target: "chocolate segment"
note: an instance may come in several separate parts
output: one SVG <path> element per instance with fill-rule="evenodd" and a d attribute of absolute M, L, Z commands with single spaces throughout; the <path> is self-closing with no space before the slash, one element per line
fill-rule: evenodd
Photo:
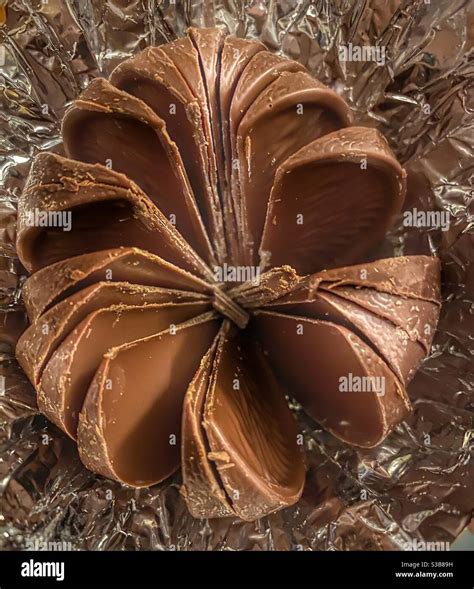
<path fill-rule="evenodd" d="M 430 349 L 441 305 L 439 260 L 426 256 L 409 256 L 347 266 L 368 258 L 401 208 L 405 194 L 405 173 L 378 130 L 351 126 L 350 109 L 338 95 L 312 78 L 301 64 L 269 53 L 262 44 L 228 36 L 220 29 L 191 29 L 184 38 L 145 50 L 120 64 L 109 80 L 93 80 L 68 111 L 62 124 L 66 153 L 74 159 L 43 153 L 35 158 L 18 209 L 17 247 L 20 260 L 30 273 L 22 292 L 31 324 L 16 343 L 16 356 L 36 390 L 39 410 L 76 441 L 81 460 L 91 471 L 132 487 L 149 487 L 167 478 L 182 464 L 182 493 L 194 518 L 236 517 L 251 522 L 297 502 L 303 490 L 305 474 L 301 436 L 285 396 L 290 395 L 329 432 L 349 444 L 369 449 L 380 443 L 411 408 L 405 387 Z"/>
<path fill-rule="evenodd" d="M 178 149 L 168 134 L 165 122 L 143 102 L 117 89 L 105 80 L 94 79 L 63 119 L 63 135 L 66 152 L 71 157 L 88 163 L 108 165 L 132 180 L 143 190 L 201 256 L 209 262 L 213 262 L 212 250 L 201 220 Z"/>
<path fill-rule="evenodd" d="M 124 176 L 97 164 L 93 165 L 77 162 L 51 154 L 40 154 L 35 160 L 18 209 L 17 248 L 21 262 L 30 271 L 35 271 L 54 262 L 77 255 L 122 246 L 141 247 L 191 271 L 209 275 L 210 270 L 175 229 L 139 188 Z M 51 223 L 51 218 L 65 217 L 70 223 L 68 227 L 61 223 Z M 46 215 L 46 223 L 35 224 L 38 210 L 41 215 Z"/>
<path fill-rule="evenodd" d="M 321 272 L 310 278 L 310 287 L 319 284 L 328 289 L 338 288 L 342 286 L 369 287 L 377 291 L 410 298 L 414 298 L 432 302 L 439 305 L 441 301 L 440 286 L 440 262 L 437 257 L 422 256 L 404 256 L 393 258 L 382 259 L 372 263 L 365 263 L 342 268 L 333 269 Z"/>
<path fill-rule="evenodd" d="M 202 303 L 186 303 L 188 304 L 149 305 L 138 307 L 114 306 L 93 312 L 70 333 L 58 347 L 45 367 L 38 389 L 38 404 L 42 412 L 71 437 L 75 439 L 79 413 L 84 400 L 87 389 L 104 354 L 109 350 L 129 342 L 149 336 L 169 328 L 171 324 L 178 324 L 205 311 L 208 306 Z"/>
<path fill-rule="evenodd" d="M 196 202 L 209 233 L 218 262 L 222 263 L 225 253 L 225 240 L 222 224 L 222 214 L 216 184 L 216 166 L 212 146 L 212 136 L 206 104 L 198 103 L 185 79 L 168 55 L 159 48 L 148 48 L 133 58 L 122 63 L 111 74 L 110 81 L 118 88 L 140 99 L 165 121 L 169 134 L 178 147 L 191 185 Z M 189 55 L 188 73 L 194 62 L 199 69 L 197 51 Z M 198 87 L 203 87 L 200 79 Z"/>
<path fill-rule="evenodd" d="M 276 172 L 281 164 L 301 148 L 322 136 L 348 125 L 351 121 L 350 110 L 342 98 L 325 86 L 315 81 L 309 74 L 302 72 L 284 72 L 257 97 L 243 118 L 238 128 L 236 145 L 239 164 L 239 184 L 242 221 L 245 225 L 245 233 L 249 239 L 247 246 L 249 263 L 256 264 L 268 203 Z"/>
<path fill-rule="evenodd" d="M 190 38 L 186 37 L 178 38 L 171 42 L 152 49 L 155 60 L 160 58 L 166 61 L 168 65 L 163 67 L 163 74 L 169 71 L 169 65 L 181 77 L 178 86 L 173 78 L 173 88 L 175 89 L 179 86 L 181 93 L 190 99 L 191 95 L 195 98 L 201 112 L 203 131 L 206 136 L 210 131 L 210 118 L 206 96 L 206 90 L 204 82 L 202 78 L 199 53 Z"/>
<path fill-rule="evenodd" d="M 241 193 L 239 183 L 239 161 L 237 147 L 237 135 L 240 122 L 248 110 L 261 93 L 284 72 L 304 72 L 305 68 L 300 64 L 273 54 L 268 51 L 262 51 L 256 53 L 247 63 L 238 81 L 231 101 L 229 115 L 229 132 L 231 167 L 231 191 L 233 207 L 238 232 L 243 238 L 245 229 L 242 225 L 243 219 L 241 208 Z M 245 263 L 245 248 L 242 242 L 240 248 L 239 260 Z M 246 240 L 250 239 L 246 235 Z"/>
<path fill-rule="evenodd" d="M 265 350 L 274 369 L 287 384 L 289 393 L 299 401 L 307 413 L 333 434 L 345 442 L 362 447 L 373 447 L 380 443 L 410 409 L 410 404 L 402 385 L 378 355 L 357 336 L 342 326 L 319 320 L 288 316 L 270 312 L 256 311 L 256 329 Z"/>
<path fill-rule="evenodd" d="M 167 331 L 116 349 L 107 354 L 96 373 L 88 392 L 80 417 L 78 432 L 78 445 L 81 459 L 88 468 L 105 476 L 136 487 L 150 486 L 170 476 L 179 466 L 180 428 L 183 399 L 187 388 L 203 356 L 210 346 L 218 330 L 218 324 L 213 315 L 204 315 L 189 322 L 176 327 L 176 331 Z"/>
<path fill-rule="evenodd" d="M 213 373 L 204 401 L 204 386 L 199 390 L 192 407 L 184 421 L 183 441 L 189 444 L 193 441 L 201 453 L 198 461 L 184 470 L 185 496 L 191 511 L 201 517 L 227 515 L 229 508 L 242 519 L 251 521 L 296 502 L 301 494 L 304 483 L 305 470 L 301 453 L 297 445 L 297 427 L 285 400 L 285 392 L 275 378 L 259 347 L 230 328 L 222 332 L 215 353 Z M 214 501 L 203 503 L 200 499 L 207 481 L 207 495 Z M 182 454 L 185 463 L 197 456 Z M 209 465 L 204 464 L 206 448 Z M 204 430 L 199 432 L 200 419 Z M 183 443 L 183 450 L 189 446 Z"/>
<path fill-rule="evenodd" d="M 137 248 L 117 248 L 108 250 L 86 254 L 58 262 L 40 270 L 28 278 L 23 285 L 22 296 L 31 322 L 36 321 L 39 316 L 53 304 L 92 284 L 103 281 L 124 282 L 141 285 L 207 293 L 211 292 L 211 286 L 202 280 L 154 255 Z"/>
<path fill-rule="evenodd" d="M 304 484 L 305 470 L 301 453 L 297 445 L 297 427 L 285 399 L 285 392 L 271 371 L 260 349 L 248 339 L 230 335 L 223 343 L 222 350 L 217 351 L 215 381 L 212 385 L 206 400 L 203 424 L 205 428 L 210 450 L 208 458 L 214 462 L 227 495 L 231 500 L 234 511 L 242 519 L 251 521 L 296 502 L 300 497 Z"/>
<path fill-rule="evenodd" d="M 216 209 L 210 213 L 217 223 L 217 214 L 221 215 L 221 209 L 218 192 L 217 179 L 218 173 L 211 118 L 210 106 L 207 95 L 207 85 L 202 73 L 202 60 L 199 52 L 189 35 L 154 49 L 153 58 L 167 60 L 167 68 L 172 67 L 177 71 L 186 87 L 181 93 L 187 97 L 188 102 L 195 99 L 199 107 L 200 115 L 200 123 L 205 140 L 206 168 L 210 185 L 205 192 L 206 209 L 209 205 L 209 195 L 211 195 L 211 201 Z M 173 83 L 173 89 L 177 88 Z"/>
<path fill-rule="evenodd" d="M 195 47 L 199 58 L 199 61 L 208 109 L 213 146 L 213 150 L 216 163 L 218 187 L 218 192 L 221 197 L 222 185 L 224 181 L 224 159 L 221 133 L 220 128 L 219 99 L 219 84 L 221 60 L 221 54 L 225 36 L 224 30 L 216 29 L 197 29 L 192 27 L 188 29 L 188 37 Z"/>
<path fill-rule="evenodd" d="M 234 163 L 232 152 L 230 125 L 230 111 L 232 100 L 242 73 L 254 55 L 265 50 L 265 46 L 260 42 L 241 39 L 233 36 L 227 36 L 224 40 L 221 55 L 221 63 L 219 79 L 219 105 L 221 138 L 224 155 L 224 178 L 221 186 L 227 233 L 232 232 L 230 241 L 231 255 L 235 261 L 241 261 L 238 239 L 238 233 L 236 213 L 232 196 L 231 183 Z"/>
<path fill-rule="evenodd" d="M 249 108 L 261 93 L 284 72 L 306 72 L 305 67 L 295 61 L 278 56 L 268 51 L 262 51 L 255 54 L 247 63 L 237 84 L 232 99 L 230 109 L 230 134 L 231 140 L 236 137 L 239 125 L 243 117 Z"/>
<path fill-rule="evenodd" d="M 411 341 L 407 332 L 383 318 L 345 299 L 328 292 L 320 291 L 311 302 L 296 304 L 275 305 L 275 310 L 279 310 L 284 313 L 311 318 L 320 319 L 346 327 L 356 334 L 376 351 L 387 363 L 404 385 L 408 384 L 425 356 L 425 349 L 416 341 Z"/>
<path fill-rule="evenodd" d="M 304 147 L 284 162 L 277 172 L 269 203 L 260 252 L 263 268 L 288 264 L 301 274 L 309 274 L 319 270 L 353 262 L 365 254 L 380 241 L 402 206 L 405 193 L 405 173 L 391 152 L 384 138 L 374 128 L 350 127 L 327 135 Z"/>
<path fill-rule="evenodd" d="M 122 282 L 99 282 L 79 291 L 57 304 L 31 325 L 22 335 L 16 347 L 16 358 L 33 384 L 38 384 L 44 366 L 63 339 L 84 319 L 90 314 L 97 310 L 119 305 L 143 307 L 148 304 L 179 303 L 203 301 L 204 297 L 195 293 L 135 285 Z"/>
<path fill-rule="evenodd" d="M 229 326 L 227 322 L 221 330 L 218 336 L 201 361 L 200 365 L 189 386 L 183 402 L 181 456 L 183 483 L 181 491 L 185 498 L 190 512 L 196 518 L 226 517 L 234 514 L 230 501 L 223 488 L 213 462 L 209 461 L 208 456 L 210 451 L 202 424 L 205 401 L 213 376 L 215 357 L 218 345 L 222 345 L 223 328 L 226 334 Z"/>
<path fill-rule="evenodd" d="M 226 166 L 224 146 L 224 138 L 222 134 L 221 92 L 220 88 L 222 73 L 222 53 L 224 48 L 226 37 L 223 31 L 219 29 L 201 29 L 189 28 L 188 34 L 191 41 L 197 50 L 205 92 L 205 100 L 208 106 L 213 152 L 216 164 L 218 193 L 222 211 L 225 231 L 227 255 L 235 261 L 238 250 L 238 236 L 234 212 L 232 205 L 230 190 L 226 176 Z"/>
<path fill-rule="evenodd" d="M 434 290 L 428 283 L 439 283 L 438 260 L 424 256 L 410 256 L 387 260 L 381 260 L 359 266 L 346 267 L 331 271 L 325 271 L 299 280 L 291 291 L 266 305 L 273 310 L 289 314 L 325 320 L 343 325 L 353 331 L 382 356 L 405 386 L 411 379 L 425 355 L 429 352 L 439 315 L 439 304 L 422 299 L 427 293 L 434 295 Z M 425 275 L 426 281 L 422 282 L 417 278 L 419 272 Z"/>
<path fill-rule="evenodd" d="M 226 256 L 236 260 L 235 253 L 237 249 L 237 237 L 233 212 L 230 203 L 230 195 L 227 187 L 223 147 L 223 142 L 226 138 L 220 133 L 223 122 L 219 101 L 221 76 L 224 72 L 223 68 L 224 50 L 229 37 L 225 37 L 222 45 L 222 32 L 210 29 L 205 36 L 197 33 L 192 41 L 190 37 L 180 38 L 157 49 L 173 62 L 184 78 L 190 90 L 200 105 L 203 130 L 207 139 L 207 152 L 209 163 L 209 177 L 211 181 L 212 187 L 216 186 L 215 197 L 219 199 L 219 209 L 222 215 L 222 220 L 225 231 L 225 240 L 224 249 Z M 208 47 L 203 47 L 207 44 L 206 36 L 210 37 Z M 206 80 L 202 74 L 204 68 L 207 73 Z M 215 127 L 212 121 L 217 121 Z M 250 43 L 242 41 L 247 45 Z M 213 95 L 211 99 L 210 90 Z"/>
<path fill-rule="evenodd" d="M 219 83 L 219 106 L 222 130 L 222 140 L 224 151 L 226 170 L 226 182 L 230 189 L 230 181 L 232 166 L 232 156 L 230 134 L 230 114 L 231 106 L 240 79 L 251 59 L 257 54 L 265 50 L 265 46 L 261 43 L 257 41 L 250 41 L 231 36 L 227 36 L 224 40 L 221 56 L 221 65 Z M 235 105 L 234 116 L 238 115 L 235 111 L 239 107 Z M 243 116 L 244 112 L 239 115 Z M 250 90 L 247 86 L 246 90 Z"/>
<path fill-rule="evenodd" d="M 440 306 L 430 301 L 416 300 L 390 294 L 383 293 L 370 289 L 340 287 L 334 290 L 339 297 L 355 303 L 359 306 L 380 316 L 390 321 L 399 328 L 404 330 L 412 341 L 419 342 L 427 354 L 430 350 L 432 341 L 435 333 L 440 311 Z"/>

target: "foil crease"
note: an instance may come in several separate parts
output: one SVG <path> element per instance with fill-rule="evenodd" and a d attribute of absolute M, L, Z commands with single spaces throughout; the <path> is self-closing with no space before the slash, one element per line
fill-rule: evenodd
<path fill-rule="evenodd" d="M 57 548 L 80 550 L 364 550 L 410 550 L 414 542 L 452 542 L 472 518 L 474 475 L 472 460 L 474 429 L 472 408 L 474 391 L 474 240 L 473 235 L 474 117 L 474 4 L 466 0 L 297 0 L 181 0 L 0 0 L 0 529 L 0 549 Z M 380 128 L 409 174 L 406 209 L 449 211 L 450 229 L 403 227 L 402 217 L 374 257 L 436 252 L 442 259 L 444 305 L 432 352 L 409 387 L 415 410 L 377 449 L 362 451 L 343 445 L 301 414 L 299 419 L 305 432 L 308 473 L 304 496 L 296 506 L 249 524 L 232 518 L 208 521 L 192 519 L 179 492 L 179 476 L 151 489 L 133 490 L 94 475 L 81 466 L 74 444 L 37 413 L 33 389 L 14 360 L 14 344 L 27 323 L 20 298 L 24 272 L 15 255 L 15 209 L 32 156 L 38 151 L 60 149 L 60 120 L 67 105 L 96 76 L 106 76 L 117 63 L 149 45 L 163 43 L 183 34 L 188 26 L 220 26 L 237 35 L 260 39 L 272 50 L 302 62 L 318 78 L 346 97 L 359 123 Z M 349 44 L 385 47 L 385 63 L 342 61 L 339 48 Z"/>

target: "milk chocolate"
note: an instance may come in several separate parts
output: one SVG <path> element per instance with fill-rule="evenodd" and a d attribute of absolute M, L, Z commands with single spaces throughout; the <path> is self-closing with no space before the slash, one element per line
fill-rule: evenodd
<path fill-rule="evenodd" d="M 302 148 L 282 164 L 277 172 L 270 197 L 260 251 L 263 267 L 288 264 L 301 274 L 308 274 L 324 269 L 356 262 L 380 241 L 400 210 L 405 194 L 405 173 L 391 152 L 385 140 L 377 130 L 367 128 L 349 127 L 325 136 Z"/>
<path fill-rule="evenodd" d="M 219 101 L 220 117 L 222 128 L 222 138 L 225 158 L 227 183 L 230 187 L 230 178 L 232 165 L 231 146 L 230 138 L 231 136 L 230 128 L 231 106 L 234 99 L 234 116 L 243 116 L 244 111 L 237 112 L 243 105 L 237 103 L 237 98 L 236 89 L 243 74 L 246 70 L 248 64 L 256 54 L 265 51 L 265 46 L 258 41 L 248 41 L 231 36 L 227 36 L 224 40 L 221 56 L 221 65 L 219 81 Z M 238 127 L 238 122 L 236 119 L 234 132 Z M 248 84 L 245 89 L 246 93 L 250 91 Z M 274 57 L 273 54 L 266 52 L 267 55 Z M 243 92 L 244 88 L 242 86 L 240 92 Z M 289 62 L 293 64 L 296 62 Z"/>
<path fill-rule="evenodd" d="M 116 171 L 124 174 L 138 185 L 150 198 L 168 219 L 173 218 L 175 227 L 200 256 L 210 263 L 215 263 L 211 247 L 199 213 L 179 151 L 168 134 L 165 122 L 141 101 L 117 89 L 106 80 L 99 78 L 93 81 L 69 110 L 63 120 L 62 129 L 65 149 L 69 157 L 88 163 L 109 164 Z M 152 168 L 156 176 L 149 174 Z"/>
<path fill-rule="evenodd" d="M 198 49 L 199 38 L 192 40 L 190 35 L 154 49 L 156 57 L 160 56 L 168 61 L 169 65 L 178 71 L 186 85 L 187 89 L 184 93 L 188 101 L 195 99 L 199 107 L 201 131 L 205 140 L 204 148 L 206 157 L 205 161 L 208 184 L 205 188 L 203 200 L 205 204 L 204 208 L 208 211 L 208 216 L 212 219 L 213 229 L 211 233 L 216 238 L 216 248 L 219 252 L 219 259 L 221 263 L 225 259 L 227 250 L 227 241 L 225 233 L 219 225 L 223 225 L 224 219 L 220 194 L 219 165 L 215 145 L 215 140 L 211 118 L 215 117 L 215 112 L 211 112 L 211 105 L 208 99 L 207 81 L 202 74 L 204 65 L 202 61 L 203 57 Z M 218 38 L 223 34 L 211 28 L 210 34 L 216 34 Z M 212 64 L 208 64 L 206 71 L 210 74 L 212 70 Z M 209 59 L 215 63 L 216 57 L 212 57 L 212 50 Z"/>
<path fill-rule="evenodd" d="M 410 341 L 408 334 L 404 329 L 394 325 L 390 322 L 356 304 L 328 292 L 320 291 L 311 302 L 286 305 L 276 305 L 276 309 L 286 313 L 312 318 L 322 319 L 326 321 L 347 327 L 381 355 L 403 384 L 407 384 L 418 368 L 425 355 L 425 349 L 417 342 Z"/>
<path fill-rule="evenodd" d="M 218 330 L 218 322 L 213 314 L 207 314 L 176 327 L 175 331 L 165 330 L 158 334 L 111 350 L 103 359 L 91 383 L 80 415 L 78 431 L 78 446 L 81 458 L 85 465 L 93 471 L 136 487 L 149 486 L 167 478 L 179 467 L 180 428 L 183 398 L 202 357 L 210 346 Z"/>
<path fill-rule="evenodd" d="M 249 108 L 260 94 L 274 81 L 284 72 L 306 72 L 305 68 L 297 62 L 274 54 L 268 51 L 257 52 L 247 63 L 237 83 L 235 91 L 232 97 L 230 109 L 230 137 L 235 139 L 239 125 L 243 117 Z"/>
<path fill-rule="evenodd" d="M 297 62 L 275 55 L 268 51 L 262 51 L 257 53 L 248 60 L 236 85 L 235 91 L 230 102 L 229 119 L 229 139 L 230 149 L 229 153 L 231 169 L 230 174 L 232 206 L 236 217 L 237 232 L 244 237 L 243 215 L 241 211 L 241 194 L 239 186 L 239 161 L 237 151 L 237 134 L 240 123 L 249 108 L 261 93 L 284 72 L 302 72 L 306 69 Z M 244 244 L 239 242 L 239 261 L 244 261 L 246 256 Z"/>
<path fill-rule="evenodd" d="M 320 320 L 291 316 L 269 311 L 256 311 L 255 316 L 257 332 L 274 370 L 286 383 L 289 393 L 299 401 L 307 413 L 335 436 L 348 443 L 363 447 L 373 447 L 380 443 L 394 426 L 405 416 L 410 408 L 410 402 L 403 386 L 395 375 L 371 348 L 353 332 L 343 326 Z"/>
<path fill-rule="evenodd" d="M 224 216 L 219 191 L 220 178 L 218 180 L 219 168 L 211 118 L 216 115 L 211 112 L 211 105 L 208 99 L 207 83 L 203 75 L 203 58 L 199 50 L 199 34 L 197 39 L 192 40 L 190 35 L 154 49 L 154 55 L 167 61 L 170 67 L 175 68 L 187 85 L 186 95 L 196 100 L 200 111 L 200 122 L 205 143 L 204 148 L 206 166 L 205 170 L 208 183 L 205 187 L 204 207 L 210 220 L 210 230 L 215 239 L 220 263 L 224 260 L 227 254 L 227 236 L 223 230 Z M 216 34 L 219 38 L 223 33 L 210 28 L 210 35 Z M 209 74 L 210 65 L 206 68 Z"/>
<path fill-rule="evenodd" d="M 425 354 L 429 353 L 435 332 L 441 305 L 425 300 L 405 298 L 392 294 L 383 293 L 369 289 L 345 287 L 338 287 L 335 291 L 340 298 L 354 302 L 359 306 L 372 312 L 390 321 L 395 326 L 406 332 L 411 341 L 416 341 L 423 347 Z"/>
<path fill-rule="evenodd" d="M 186 500 L 189 510 L 193 516 L 198 518 L 215 517 L 223 517 L 234 515 L 231 503 L 224 490 L 213 462 L 207 458 L 210 451 L 202 423 L 204 406 L 213 374 L 217 346 L 222 344 L 222 329 L 228 330 L 229 324 L 225 324 L 209 349 L 203 357 L 199 366 L 186 392 L 183 403 L 181 431 L 182 435 L 181 448 L 181 456 L 183 483 L 181 491 Z"/>
<path fill-rule="evenodd" d="M 199 89 L 204 86 L 200 77 L 198 82 L 193 74 L 197 67 L 200 73 L 199 58 L 195 49 L 188 52 L 188 65 L 185 70 L 177 68 L 173 60 L 160 48 L 148 48 L 133 58 L 122 63 L 111 74 L 110 81 L 117 87 L 138 98 L 152 109 L 166 124 L 170 136 L 177 145 L 186 169 L 195 198 L 205 224 L 208 230 L 218 263 L 222 263 L 225 258 L 225 239 L 222 223 L 222 213 L 217 188 L 217 176 L 208 109 L 204 100 L 205 90 L 200 91 L 200 103 L 194 97 L 191 87 Z M 188 76 L 189 86 L 184 76 Z"/>
<path fill-rule="evenodd" d="M 209 116 L 213 149 L 216 164 L 217 176 L 218 190 L 221 206 L 223 205 L 222 200 L 222 185 L 224 181 L 224 157 L 220 126 L 219 103 L 219 88 L 220 66 L 221 52 L 226 34 L 220 29 L 199 29 L 191 27 L 187 31 L 189 39 L 193 44 L 198 54 L 200 67 Z"/>
<path fill-rule="evenodd" d="M 304 487 L 305 467 L 301 448 L 302 438 L 286 399 L 293 396 L 323 428 L 348 444 L 367 448 L 379 444 L 411 409 L 405 387 L 431 347 L 441 304 L 439 261 L 426 255 L 365 262 L 400 210 L 405 194 L 405 173 L 378 130 L 352 126 L 351 113 L 342 98 L 312 78 L 299 63 L 271 54 L 262 44 L 225 35 L 220 29 L 190 29 L 185 37 L 159 47 L 150 47 L 117 66 L 109 80 L 94 80 L 68 110 L 63 122 L 65 157 L 46 153 L 36 156 L 19 207 L 17 234 L 18 257 L 31 276 L 24 283 L 22 294 L 31 324 L 17 342 L 16 356 L 37 392 L 39 410 L 76 441 L 82 463 L 94 472 L 133 487 L 150 486 L 167 478 L 182 464 L 182 491 L 193 517 L 237 517 L 250 522 L 297 502 Z M 70 213 L 70 228 L 32 222 L 38 209 L 50 216 Z M 255 280 L 222 278 L 222 264 L 258 271 Z"/>
<path fill-rule="evenodd" d="M 227 36 L 224 40 L 220 59 L 219 86 L 219 102 L 220 126 L 224 163 L 224 176 L 221 188 L 227 233 L 233 232 L 229 240 L 230 253 L 235 262 L 243 263 L 243 258 L 241 258 L 240 245 L 238 241 L 238 230 L 231 185 L 233 169 L 233 160 L 230 127 L 230 109 L 237 85 L 247 65 L 255 54 L 265 50 L 265 46 L 257 41 L 248 41 L 231 36 Z"/>
<path fill-rule="evenodd" d="M 418 255 L 416 256 L 403 256 L 378 260 L 374 263 L 366 263 L 324 271 L 309 278 L 310 288 L 318 284 L 328 289 L 339 288 L 343 286 L 368 287 L 377 291 L 409 298 L 419 299 L 440 305 L 441 301 L 440 284 L 440 260 L 436 257 Z"/>
<path fill-rule="evenodd" d="M 355 272 L 355 267 L 337 269 L 337 280 L 327 281 L 329 272 L 323 272 L 304 279 L 291 291 L 268 305 L 273 310 L 300 316 L 322 319 L 348 327 L 382 356 L 400 380 L 405 386 L 411 380 L 430 347 L 439 316 L 439 304 L 422 299 L 422 283 L 416 282 L 411 290 L 411 298 L 406 298 L 398 291 L 395 277 L 403 284 L 405 293 L 410 280 L 400 280 L 400 273 L 411 274 L 410 266 L 420 272 L 420 263 L 424 266 L 427 275 L 436 276 L 435 283 L 439 283 L 439 277 L 436 273 L 439 263 L 436 258 L 410 256 L 393 260 L 391 275 L 385 275 L 385 292 L 374 289 L 376 283 L 381 289 L 382 279 L 387 260 L 382 260 L 367 264 L 360 268 L 359 276 Z M 340 285 L 349 284 L 354 276 L 358 279 L 358 287 Z M 429 286 L 424 283 L 424 290 L 429 290 Z"/>
<path fill-rule="evenodd" d="M 98 282 L 77 292 L 58 303 L 25 330 L 17 344 L 16 353 L 18 361 L 33 384 L 38 385 L 44 366 L 60 343 L 82 320 L 95 311 L 119 305 L 144 307 L 152 304 L 197 302 L 205 300 L 204 296 L 197 293 L 158 288 L 131 284 L 127 282 Z"/>
<path fill-rule="evenodd" d="M 258 248 L 260 244 L 268 203 L 276 172 L 281 164 L 297 151 L 322 136 L 346 126 L 351 122 L 350 110 L 342 98 L 325 86 L 314 80 L 309 74 L 302 72 L 284 72 L 263 91 L 254 101 L 242 119 L 238 128 L 236 142 L 236 154 L 239 163 L 238 186 L 242 195 L 236 198 L 240 201 L 240 212 L 242 216 L 243 230 L 248 237 L 247 250 L 247 263 L 258 264 Z M 293 185 L 293 191 L 298 194 L 299 179 Z"/>
<path fill-rule="evenodd" d="M 152 254 L 137 248 L 117 248 L 77 256 L 55 263 L 36 272 L 25 281 L 22 291 L 22 295 L 30 321 L 34 322 L 43 312 L 64 298 L 92 284 L 103 281 L 124 282 L 140 285 L 182 290 L 202 293 L 211 292 L 210 284 Z"/>
<path fill-rule="evenodd" d="M 236 302 L 245 308 L 250 309 L 265 307 L 275 300 L 284 300 L 285 295 L 291 293 L 306 283 L 289 265 L 277 268 L 273 268 L 262 274 L 257 283 L 247 282 L 236 286 L 230 289 L 229 294 Z"/>
<path fill-rule="evenodd" d="M 91 313 L 71 331 L 54 352 L 45 367 L 38 388 L 38 404 L 43 413 L 71 437 L 75 438 L 79 413 L 89 384 L 104 354 L 114 347 L 161 332 L 172 324 L 178 324 L 209 309 L 207 303 L 191 303 L 135 306 L 116 305 L 100 309 Z"/>
<path fill-rule="evenodd" d="M 41 154 L 34 160 L 31 173 L 19 204 L 17 231 L 17 249 L 21 262 L 30 271 L 35 271 L 62 259 L 85 253 L 122 246 L 141 247 L 191 271 L 211 276 L 210 270 L 160 211 L 135 184 L 124 176 L 99 164 L 90 164 L 73 161 L 53 154 Z M 66 230 L 60 226 L 37 226 L 30 222 L 37 210 L 47 213 L 70 213 L 71 226 Z"/>
<path fill-rule="evenodd" d="M 207 366 L 203 365 L 203 383 L 196 382 L 187 393 L 197 398 L 185 401 L 183 419 L 183 469 L 184 493 L 191 511 L 196 516 L 223 516 L 234 513 L 242 519 L 251 521 L 297 502 L 303 489 L 305 472 L 302 455 L 297 443 L 298 430 L 285 399 L 285 391 L 273 374 L 261 350 L 254 342 L 231 327 L 223 330 L 215 351 L 214 364 L 207 392 L 205 388 Z M 187 454 L 188 445 L 195 443 L 195 453 Z M 203 502 L 203 495 L 210 499 Z"/>

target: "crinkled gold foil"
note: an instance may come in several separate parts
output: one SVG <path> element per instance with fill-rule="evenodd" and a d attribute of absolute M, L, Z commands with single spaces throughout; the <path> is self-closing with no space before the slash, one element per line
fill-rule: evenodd
<path fill-rule="evenodd" d="M 297 550 L 410 549 L 414 542 L 453 542 L 472 516 L 474 473 L 473 471 L 474 317 L 473 159 L 474 143 L 474 4 L 466 0 L 324 0 L 310 1 L 271 0 L 161 1 L 145 0 L 0 0 L 0 535 L 0 548 L 58 547 L 74 549 L 243 550 Z M 14 253 L 15 207 L 32 155 L 38 151 L 60 149 L 60 121 L 66 105 L 97 75 L 107 75 L 117 63 L 148 45 L 163 43 L 183 34 L 187 26 L 221 26 L 241 37 L 260 38 L 270 49 L 301 61 L 315 76 L 341 93 L 353 108 L 357 122 L 380 128 L 408 172 L 408 209 L 448 211 L 451 219 L 450 229 L 404 227 L 401 219 L 376 256 L 437 252 L 443 263 L 443 311 L 433 350 L 408 389 L 414 404 L 414 414 L 397 428 L 379 448 L 363 452 L 343 445 L 301 415 L 306 434 L 308 473 L 304 496 L 296 506 L 250 524 L 232 518 L 210 521 L 193 520 L 179 494 L 179 477 L 151 489 L 133 490 L 95 476 L 81 465 L 74 444 L 36 412 L 34 391 L 14 360 L 14 344 L 26 324 L 20 294 L 23 272 Z M 340 47 L 352 44 L 385 48 L 385 63 L 341 61 Z"/>

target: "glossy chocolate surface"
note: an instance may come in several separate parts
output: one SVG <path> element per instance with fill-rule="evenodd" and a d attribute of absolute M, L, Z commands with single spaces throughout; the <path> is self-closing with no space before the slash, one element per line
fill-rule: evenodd
<path fill-rule="evenodd" d="M 16 357 L 36 389 L 39 410 L 74 440 L 86 468 L 132 487 L 149 487 L 172 475 L 181 465 L 182 491 L 192 515 L 199 518 L 236 516 L 249 522 L 296 503 L 304 490 L 305 466 L 301 432 L 287 400 L 294 397 L 311 418 L 346 443 L 367 448 L 379 444 L 411 409 L 406 386 L 430 350 L 440 311 L 439 260 L 424 255 L 365 262 L 401 210 L 405 194 L 405 172 L 378 131 L 353 125 L 352 114 L 341 96 L 312 78 L 300 64 L 271 53 L 262 44 L 225 35 L 220 29 L 190 29 L 185 37 L 159 47 L 150 47 L 118 65 L 108 80 L 96 79 L 74 102 L 63 119 L 64 156 L 45 153 L 37 155 L 18 207 L 17 248 L 21 262 L 30 274 L 22 294 L 31 323 L 17 343 Z M 51 221 L 68 217 L 71 222 L 67 228 Z M 30 222 L 44 212 L 45 224 Z"/>

